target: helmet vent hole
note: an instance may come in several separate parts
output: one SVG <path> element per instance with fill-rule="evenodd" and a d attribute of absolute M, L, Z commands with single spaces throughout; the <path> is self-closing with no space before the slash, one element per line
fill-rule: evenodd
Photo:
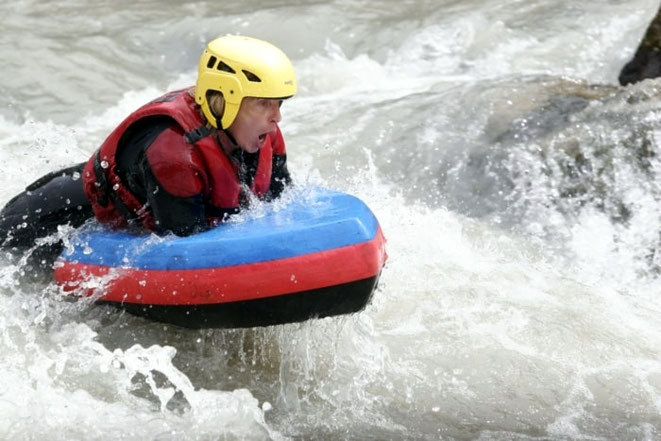
<path fill-rule="evenodd" d="M 207 64 L 207 68 L 213 68 L 217 60 L 218 59 L 214 56 L 211 56 L 208 61 Z"/>
<path fill-rule="evenodd" d="M 217 67 L 218 70 L 234 74 L 235 73 L 236 73 L 234 69 L 233 69 L 228 65 L 222 61 L 220 61 Z"/>
<path fill-rule="evenodd" d="M 244 70 L 242 71 L 248 80 L 252 82 L 261 82 L 261 80 L 258 76 L 251 72 L 246 70 Z"/>

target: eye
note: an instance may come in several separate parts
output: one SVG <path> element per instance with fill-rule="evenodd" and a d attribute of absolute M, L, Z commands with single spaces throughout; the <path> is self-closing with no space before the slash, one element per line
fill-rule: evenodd
<path fill-rule="evenodd" d="M 265 99 L 260 99 L 258 103 L 262 108 L 270 110 L 281 106 L 283 100 L 279 100 L 271 99 L 263 98 Z"/>

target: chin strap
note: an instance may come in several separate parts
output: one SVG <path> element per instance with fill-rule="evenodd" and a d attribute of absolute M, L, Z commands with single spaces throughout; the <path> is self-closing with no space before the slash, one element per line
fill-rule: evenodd
<path fill-rule="evenodd" d="M 238 146 L 238 144 L 234 137 L 231 134 L 228 130 L 223 130 L 223 131 L 231 142 L 236 146 Z"/>

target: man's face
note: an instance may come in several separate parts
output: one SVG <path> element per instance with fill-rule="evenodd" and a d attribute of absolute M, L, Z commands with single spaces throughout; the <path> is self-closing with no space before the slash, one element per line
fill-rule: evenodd
<path fill-rule="evenodd" d="M 240 148 L 249 153 L 254 153 L 260 150 L 264 145 L 267 135 L 276 131 L 276 125 L 281 119 L 280 107 L 282 100 L 246 97 L 242 101 L 238 114 L 232 125 L 228 128 L 228 132 L 233 136 Z"/>

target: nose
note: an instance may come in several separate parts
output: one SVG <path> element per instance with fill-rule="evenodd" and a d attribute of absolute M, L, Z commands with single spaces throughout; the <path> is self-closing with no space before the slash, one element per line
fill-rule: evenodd
<path fill-rule="evenodd" d="M 272 102 L 271 108 L 272 108 L 270 121 L 275 123 L 279 123 L 281 121 L 281 117 L 280 106 L 282 101 L 274 100 Z"/>

